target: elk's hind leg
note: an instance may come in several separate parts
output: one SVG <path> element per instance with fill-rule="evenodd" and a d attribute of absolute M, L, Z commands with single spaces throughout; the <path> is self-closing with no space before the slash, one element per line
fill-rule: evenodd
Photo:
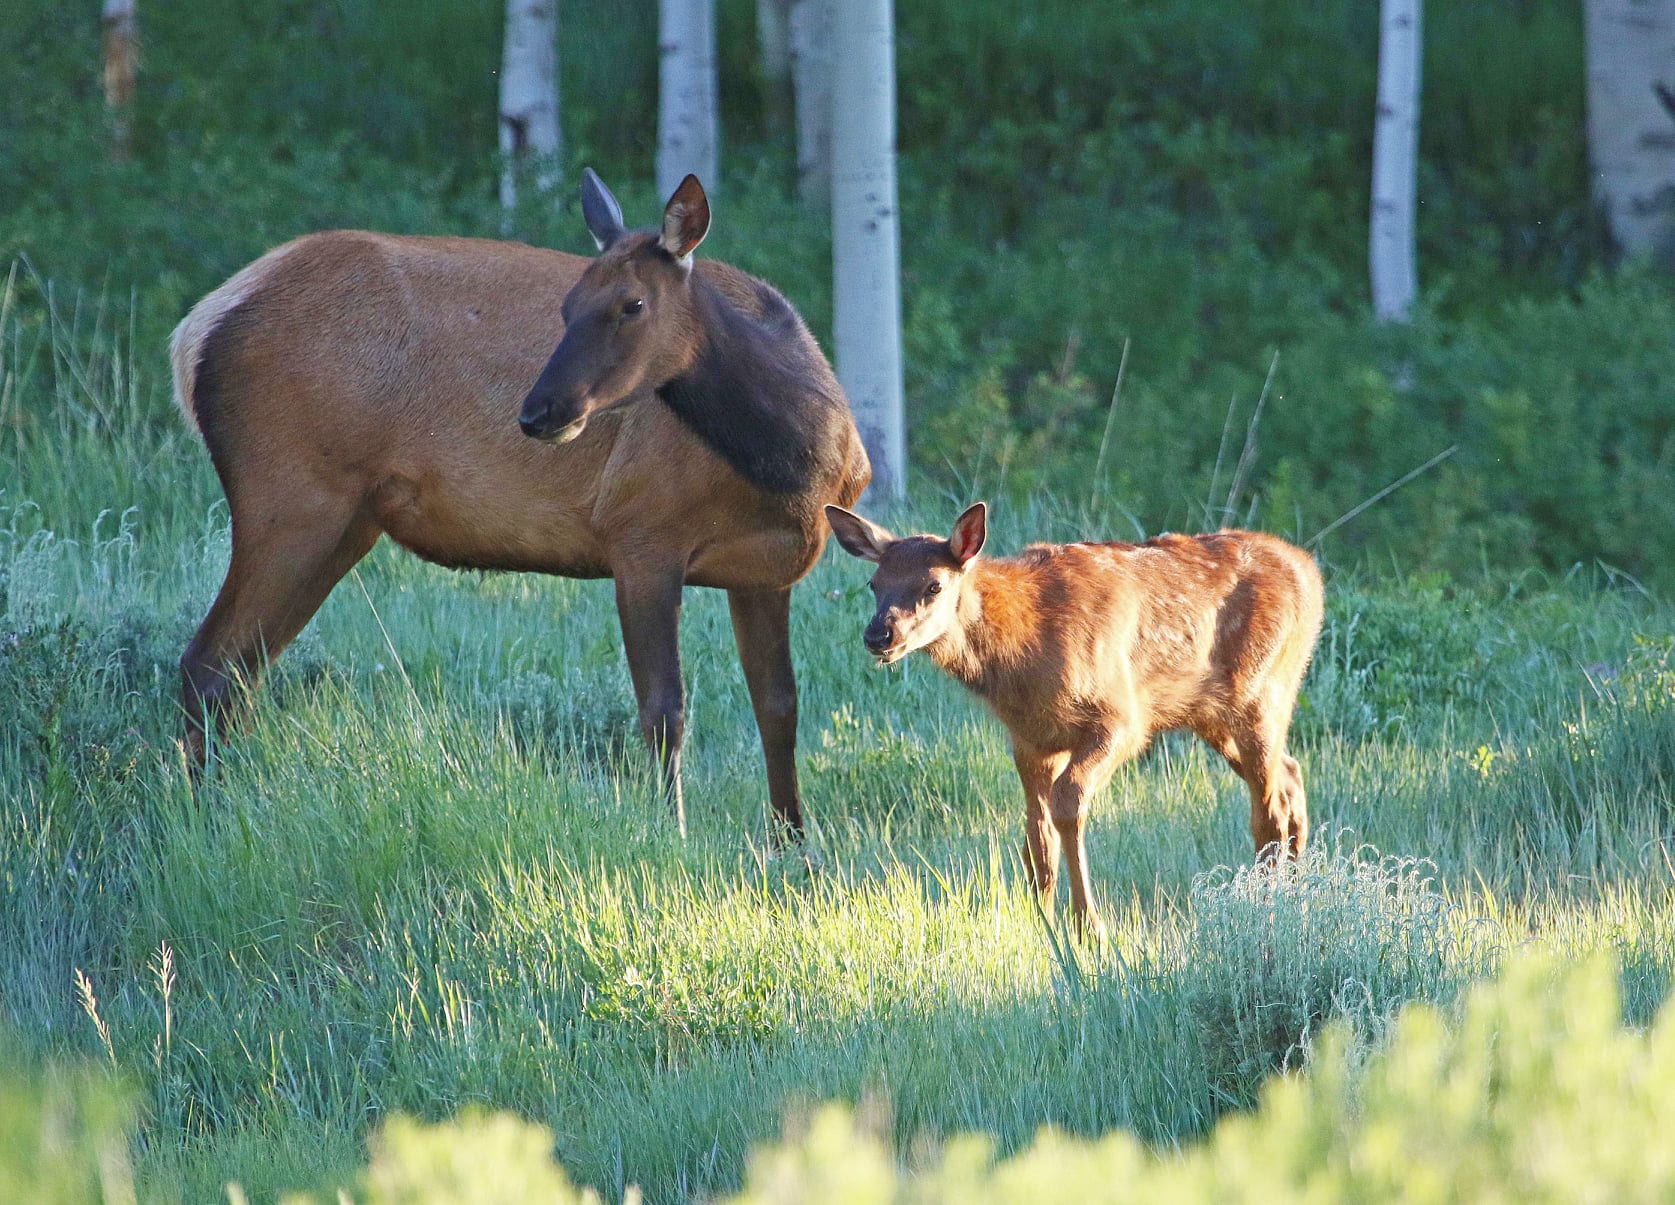
<path fill-rule="evenodd" d="M 1279 769 L 1275 776 L 1278 780 L 1277 791 L 1288 814 L 1294 855 L 1300 856 L 1306 850 L 1310 829 L 1307 807 L 1307 799 L 1303 776 L 1299 763 L 1288 754 L 1282 754 L 1279 760 Z"/>
<path fill-rule="evenodd" d="M 1306 847 L 1309 829 L 1305 794 L 1300 765 L 1285 752 L 1283 731 L 1274 732 L 1272 725 L 1257 725 L 1228 737 L 1210 741 L 1247 784 L 1251 798 L 1251 832 L 1257 858 L 1299 857 Z"/>
<path fill-rule="evenodd" d="M 1261 742 L 1266 754 L 1267 781 L 1270 798 L 1269 810 L 1283 820 L 1284 844 L 1281 848 L 1287 856 L 1300 857 L 1306 849 L 1310 830 L 1305 787 L 1300 764 L 1285 751 L 1293 708 L 1289 706 L 1270 709 L 1263 718 Z M 1291 697 L 1295 697 L 1295 685 Z"/>
<path fill-rule="evenodd" d="M 313 616 L 332 588 L 370 549 L 380 533 L 376 525 L 357 511 L 329 510 L 324 513 L 280 519 L 271 514 L 234 513 L 232 553 L 227 576 L 212 607 L 181 658 L 182 702 L 187 721 L 186 738 L 190 765 L 200 769 L 206 762 L 209 743 L 231 717 L 239 687 L 253 687 L 266 661 L 278 656 Z"/>

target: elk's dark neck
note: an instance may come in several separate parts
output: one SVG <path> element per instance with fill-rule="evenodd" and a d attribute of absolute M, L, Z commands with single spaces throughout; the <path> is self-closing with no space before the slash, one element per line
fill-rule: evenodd
<path fill-rule="evenodd" d="M 837 385 L 791 306 L 776 292 L 761 285 L 761 317 L 742 311 L 710 283 L 696 276 L 691 284 L 703 342 L 690 371 L 664 384 L 656 392 L 680 420 L 751 484 L 774 493 L 797 493 L 811 488 L 820 467 Z"/>

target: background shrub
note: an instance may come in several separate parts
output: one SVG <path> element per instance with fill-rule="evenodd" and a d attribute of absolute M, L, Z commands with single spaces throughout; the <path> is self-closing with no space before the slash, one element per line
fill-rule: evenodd
<path fill-rule="evenodd" d="M 1430 1004 L 1404 1007 L 1381 1050 L 1362 1058 L 1342 1021 L 1325 1030 L 1310 1075 L 1277 1077 L 1266 1084 L 1255 1112 L 1226 1118 L 1202 1142 L 1155 1155 L 1122 1130 L 1093 1141 L 1043 1131 L 1028 1149 L 997 1163 L 990 1140 L 968 1134 L 912 1153 L 905 1168 L 879 1136 L 880 1120 L 830 1105 L 789 1123 L 785 1140 L 758 1148 L 734 1205 L 817 1200 L 851 1202 L 1034 1202 L 1043 1191 L 1099 1202 L 1491 1199 L 1505 1194 L 1529 1201 L 1660 1200 L 1675 1188 L 1675 1155 L 1661 1139 L 1675 1119 L 1675 1017 L 1667 1009 L 1648 1030 L 1622 1027 L 1613 968 L 1600 958 L 1573 965 L 1527 956 L 1467 994 L 1454 1019 Z M 373 1159 L 347 1196 L 372 1205 L 400 1202 L 598 1201 L 594 1192 L 577 1190 L 551 1160 L 552 1132 L 507 1115 L 472 1114 L 438 1126 L 391 1118 L 373 1144 Z M 45 1205 L 121 1198 L 132 1190 L 120 1137 L 126 1117 L 106 1079 L 85 1072 L 20 1074 L 12 1068 L 3 1083 L 6 1125 L 0 1132 L 0 1188 Z"/>
<path fill-rule="evenodd" d="M 1599 560 L 1650 583 L 1668 583 L 1675 497 L 1666 487 L 1675 445 L 1674 295 L 1665 279 L 1609 274 L 1586 179 L 1579 12 L 1559 0 L 1497 0 L 1433 15 L 1427 37 L 1420 236 L 1425 303 L 1410 329 L 1382 330 L 1367 319 L 1364 234 L 1376 32 L 1372 11 L 1344 0 L 1296 4 L 1174 0 L 1092 7 L 1070 0 L 934 0 L 902 8 L 898 33 L 909 424 L 915 473 L 937 492 L 1026 496 L 1047 488 L 1090 503 L 1084 526 L 1114 535 L 1242 521 L 1307 538 L 1427 459 L 1454 446 L 1453 458 L 1326 539 L 1333 560 L 1395 555 L 1410 571 L 1569 566 Z M 32 336 L 53 323 L 104 325 L 129 365 L 121 409 L 86 416 L 108 434 L 119 416 L 174 430 L 162 353 L 168 330 L 193 300 L 261 251 L 299 232 L 337 226 L 495 236 L 494 86 L 500 24 L 491 11 L 426 0 L 415 8 L 299 0 L 247 10 L 193 1 L 148 15 L 134 159 L 110 163 L 96 78 L 97 25 L 82 12 L 35 0 L 11 0 L 14 52 L 1 58 L 0 266 L 27 257 L 8 294 L 20 327 L 9 357 L 17 376 L 86 377 Z M 773 278 L 825 335 L 830 315 L 827 221 L 790 200 L 791 150 L 766 132 L 749 0 L 722 0 L 724 164 L 710 252 Z M 638 222 L 657 211 L 648 180 L 655 129 L 655 15 L 587 1 L 566 8 L 561 47 L 568 160 L 600 167 Z M 512 225 L 517 236 L 575 251 L 590 249 L 569 193 L 552 202 L 530 197 Z M 23 397 L 81 400 L 64 387 L 16 392 L 0 423 L 30 441 L 59 417 Z M 1231 470 L 1275 350 L 1281 355 L 1241 496 L 1228 498 Z M 1094 471 L 1125 346 L 1131 361 L 1100 480 Z"/>

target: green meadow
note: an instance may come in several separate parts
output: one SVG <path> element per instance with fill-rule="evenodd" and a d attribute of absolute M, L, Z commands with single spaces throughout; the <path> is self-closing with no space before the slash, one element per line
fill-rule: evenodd
<path fill-rule="evenodd" d="M 271 671 L 250 722 L 197 789 L 182 768 L 175 660 L 220 581 L 230 535 L 208 459 L 182 423 L 125 419 L 123 399 L 146 375 L 110 320 L 60 328 L 35 352 L 8 326 L 7 354 L 49 356 L 57 369 L 10 379 L 58 395 L 17 399 L 44 420 L 9 429 L 0 552 L 0 990 L 11 1062 L 23 1068 L 74 1056 L 113 1068 L 136 1107 L 132 1162 L 143 1199 L 214 1199 L 232 1181 L 256 1199 L 354 1182 L 371 1131 L 396 1112 L 436 1122 L 476 1105 L 513 1111 L 551 1129 L 553 1156 L 579 1184 L 666 1202 L 738 1189 L 749 1150 L 822 1101 L 851 1102 L 901 1152 L 978 1131 L 1008 1155 L 1046 1126 L 1089 1137 L 1120 1128 L 1169 1151 L 1254 1103 L 1265 1077 L 1305 1069 L 1324 1024 L 1341 1018 L 1356 1049 L 1377 1050 L 1402 1004 L 1453 1006 L 1463 988 L 1526 947 L 1567 962 L 1602 953 L 1618 967 L 1623 1020 L 1645 1025 L 1668 994 L 1675 957 L 1670 841 L 1675 815 L 1675 626 L 1668 606 L 1595 567 L 1461 582 L 1326 563 L 1329 615 L 1294 730 L 1319 838 L 1303 867 L 1275 876 L 1250 869 L 1244 786 L 1198 743 L 1168 738 L 1120 774 L 1096 808 L 1090 838 L 1094 882 L 1112 931 L 1103 949 L 1079 945 L 1035 906 L 1017 862 L 1022 804 L 1002 729 L 925 663 L 875 671 L 858 641 L 869 607 L 863 572 L 833 547 L 794 596 L 802 771 L 814 832 L 804 855 L 768 851 L 760 755 L 721 597 L 691 589 L 684 610 L 689 841 L 675 834 L 640 748 L 608 583 L 448 572 L 381 544 Z M 1125 530 L 1115 505 L 1041 497 L 999 506 L 994 546 Z M 891 522 L 941 527 L 956 500 L 925 495 Z"/>

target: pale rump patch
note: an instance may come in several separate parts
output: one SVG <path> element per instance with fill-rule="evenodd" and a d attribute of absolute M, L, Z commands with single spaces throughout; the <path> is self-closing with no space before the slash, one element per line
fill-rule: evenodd
<path fill-rule="evenodd" d="M 202 433 L 196 412 L 194 394 L 198 364 L 203 343 L 214 332 L 226 315 L 246 301 L 272 273 L 277 264 L 298 245 L 299 239 L 279 246 L 242 269 L 222 285 L 199 301 L 174 329 L 169 344 L 175 400 L 188 422 Z"/>

